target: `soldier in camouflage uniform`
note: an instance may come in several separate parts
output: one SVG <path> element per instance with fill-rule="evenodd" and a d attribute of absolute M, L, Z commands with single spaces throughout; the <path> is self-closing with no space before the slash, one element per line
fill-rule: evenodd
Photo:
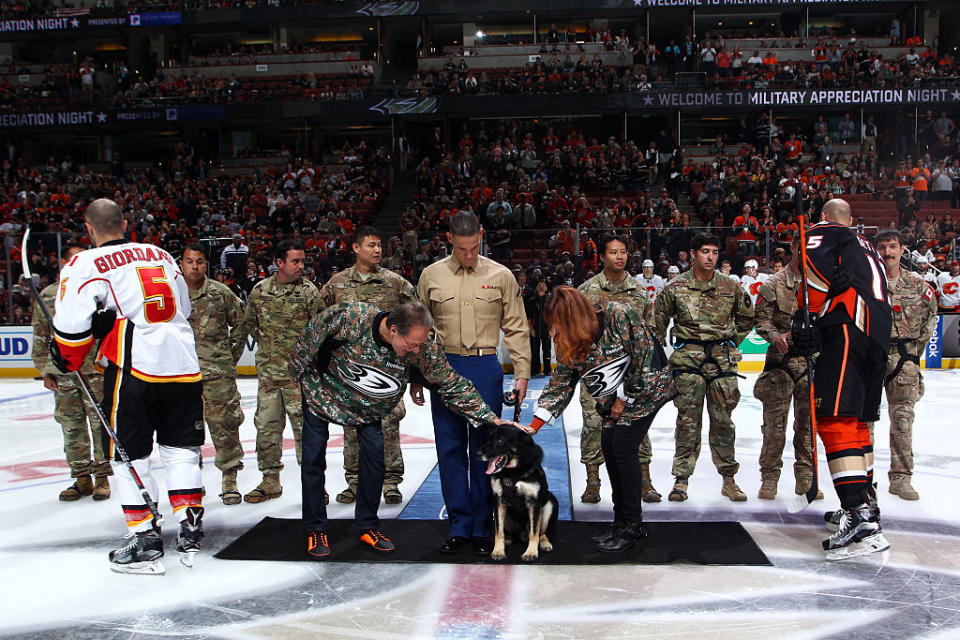
<path fill-rule="evenodd" d="M 90 403 L 74 374 L 64 374 L 49 361 L 48 346 L 51 338 L 50 325 L 36 304 L 33 313 L 33 342 L 31 356 L 35 367 L 40 371 L 46 388 L 55 392 L 55 419 L 61 426 L 64 439 L 64 449 L 71 476 L 76 482 L 59 494 L 60 501 L 74 501 L 84 496 L 92 495 L 94 500 L 106 500 L 111 494 L 108 476 L 113 474 L 108 457 L 104 450 L 104 433 L 95 409 Z M 103 398 L 103 377 L 93 366 L 95 350 L 91 350 L 87 357 L 81 370 L 86 376 L 95 397 Z M 55 299 L 59 291 L 59 282 L 54 282 L 41 290 L 41 298 L 47 308 L 52 314 L 55 308 Z M 85 249 L 83 245 L 71 243 L 62 248 L 60 262 L 62 267 L 76 254 Z M 91 442 L 94 456 L 91 460 Z"/>
<path fill-rule="evenodd" d="M 889 492 L 906 500 L 917 500 L 920 496 L 911 484 L 913 463 L 912 436 L 915 403 L 923 396 L 924 387 L 919 365 L 919 358 L 936 327 L 937 319 L 937 303 L 932 286 L 919 275 L 901 269 L 900 260 L 905 248 L 901 234 L 894 230 L 884 230 L 876 236 L 876 248 L 884 262 L 893 314 L 893 323 L 886 370 L 885 385 L 891 429 L 890 434 L 890 447 Z M 871 423 L 871 442 L 874 440 Z"/>
<path fill-rule="evenodd" d="M 600 311 L 611 300 L 625 303 L 634 308 L 647 323 L 652 323 L 652 308 L 646 292 L 625 269 L 628 257 L 626 243 L 616 236 L 608 235 L 601 238 L 599 250 L 604 267 L 600 273 L 580 285 L 579 289 Z M 580 500 L 585 503 L 596 503 L 600 501 L 600 486 L 599 467 L 604 460 L 601 448 L 601 421 L 595 406 L 595 401 L 581 382 L 580 389 L 580 398 L 583 420 L 580 442 L 581 448 L 581 463 L 586 466 L 587 484 Z M 645 435 L 639 447 L 638 455 L 641 464 L 643 500 L 647 502 L 659 502 L 661 497 L 652 484 L 649 473 L 649 467 L 652 451 L 649 435 Z"/>
<path fill-rule="evenodd" d="M 448 363 L 442 348 L 431 333 L 434 324 L 430 314 L 420 302 L 405 303 L 388 312 L 363 302 L 346 302 L 329 307 L 312 320 L 297 343 L 290 365 L 290 376 L 301 383 L 306 408 L 304 437 L 303 486 L 303 521 L 309 554 L 319 559 L 329 557 L 330 550 L 326 535 L 327 517 L 321 493 L 325 478 L 325 452 L 331 421 L 357 432 L 359 447 L 358 483 L 355 515 L 361 541 L 380 552 L 393 552 L 393 543 L 380 531 L 377 513 L 384 472 L 383 443 L 381 420 L 397 405 L 411 376 L 419 372 L 421 381 L 434 385 L 447 404 L 479 426 L 485 423 L 502 423 L 467 379 L 457 374 Z"/>
<path fill-rule="evenodd" d="M 278 475 L 283 467 L 281 459 L 284 427 L 289 416 L 294 435 L 297 463 L 301 461 L 302 401 L 299 387 L 288 376 L 290 355 L 303 328 L 322 306 L 319 291 L 310 281 L 303 278 L 304 249 L 299 242 L 285 240 L 277 243 L 273 253 L 278 272 L 256 284 L 250 294 L 241 327 L 237 332 L 238 340 L 244 340 L 248 334 L 257 341 L 256 365 L 258 376 L 258 396 L 254 422 L 257 432 L 256 448 L 259 468 L 263 475 L 261 484 L 244 496 L 244 501 L 256 503 L 279 497 L 283 493 Z"/>
<path fill-rule="evenodd" d="M 238 504 L 241 500 L 236 481 L 238 471 L 243 468 L 242 458 L 244 454 L 238 430 L 244 419 L 241 407 L 241 398 L 236 381 L 236 365 L 243 352 L 245 343 L 237 329 L 243 314 L 242 303 L 229 287 L 206 276 L 207 263 L 202 245 L 190 244 L 184 250 L 181 260 L 181 269 L 188 286 L 192 309 L 189 320 L 194 333 L 197 353 L 203 379 L 204 416 L 216 452 L 215 465 L 222 473 L 221 499 L 226 505 Z"/>
<path fill-rule="evenodd" d="M 558 366 L 539 399 L 530 428 L 535 431 L 561 413 L 572 397 L 576 381 L 581 380 L 596 401 L 597 411 L 603 416 L 602 445 L 610 478 L 614 505 L 614 522 L 610 531 L 590 539 L 600 551 L 624 552 L 646 535 L 642 524 L 641 465 L 636 453 L 658 410 L 677 394 L 677 388 L 664 351 L 638 309 L 619 302 L 608 302 L 598 313 L 593 302 L 571 287 L 561 286 L 552 293 L 547 303 L 545 313 L 556 342 Z"/>
<path fill-rule="evenodd" d="M 673 464 L 675 483 L 669 498 L 672 502 L 687 500 L 688 477 L 693 473 L 700 450 L 703 405 L 706 400 L 710 424 L 709 443 L 714 463 L 723 480 L 722 494 L 735 502 L 748 499 L 736 484 L 734 477 L 739 468 L 734 452 L 735 428 L 730 417 L 740 398 L 737 381 L 737 364 L 742 358 L 738 346 L 753 326 L 754 312 L 749 296 L 739 283 L 715 270 L 720 240 L 711 234 L 698 234 L 692 242 L 692 268 L 671 280 L 657 298 L 654 315 L 658 339 L 665 340 L 669 321 L 674 320 L 673 337 L 674 351 L 670 358 L 679 393 L 675 401 L 678 412 L 675 436 L 676 448 Z"/>
<path fill-rule="evenodd" d="M 812 435 L 810 421 L 810 398 L 805 359 L 793 351 L 790 340 L 791 320 L 798 307 L 797 295 L 800 288 L 799 253 L 799 233 L 795 236 L 791 266 L 776 273 L 760 286 L 755 312 L 757 333 L 769 343 L 763 372 L 758 378 L 754 388 L 754 397 L 761 401 L 763 406 L 762 446 L 759 461 L 762 484 L 757 498 L 774 499 L 783 462 L 782 455 L 785 443 L 786 426 L 792 398 L 794 410 L 793 431 L 795 491 L 797 495 L 805 494 L 811 484 L 813 475 L 812 452 Z M 818 492 L 818 500 L 823 498 L 822 492 Z"/>
<path fill-rule="evenodd" d="M 365 226 L 358 228 L 353 237 L 352 248 L 356 256 L 356 262 L 354 266 L 331 277 L 320 291 L 324 306 L 329 307 L 342 302 L 367 302 L 385 310 L 390 310 L 405 302 L 418 301 L 416 290 L 407 280 L 393 272 L 379 267 L 382 250 L 379 232 L 373 227 Z M 398 489 L 404 470 L 399 434 L 399 424 L 405 415 L 405 407 L 402 398 L 382 422 L 386 471 L 384 479 L 383 492 L 386 503 L 395 504 L 402 502 L 402 495 Z M 339 503 L 353 503 L 356 495 L 358 460 L 357 430 L 345 429 L 343 450 L 345 478 L 349 487 L 335 497 Z"/>

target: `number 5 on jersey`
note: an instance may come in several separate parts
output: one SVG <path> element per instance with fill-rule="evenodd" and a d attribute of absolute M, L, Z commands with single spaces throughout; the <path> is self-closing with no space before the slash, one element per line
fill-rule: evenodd
<path fill-rule="evenodd" d="M 169 321 L 176 315 L 176 304 L 173 291 L 166 278 L 164 267 L 138 267 L 137 271 L 145 300 L 144 313 L 146 320 L 151 323 L 164 323 Z"/>

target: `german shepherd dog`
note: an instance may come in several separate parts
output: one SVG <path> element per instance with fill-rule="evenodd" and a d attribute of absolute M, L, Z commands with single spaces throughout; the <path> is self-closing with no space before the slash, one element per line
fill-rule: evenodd
<path fill-rule="evenodd" d="M 539 549 L 549 553 L 553 548 L 550 538 L 555 535 L 558 513 L 558 503 L 556 498 L 548 489 L 547 480 L 542 466 L 543 452 L 530 435 L 510 425 L 499 425 L 491 431 L 489 440 L 478 452 L 478 458 L 489 463 L 486 472 L 491 478 L 494 513 L 494 544 L 490 558 L 500 561 L 505 559 L 505 545 L 512 540 L 525 540 L 528 546 L 522 556 L 523 561 L 536 561 Z"/>

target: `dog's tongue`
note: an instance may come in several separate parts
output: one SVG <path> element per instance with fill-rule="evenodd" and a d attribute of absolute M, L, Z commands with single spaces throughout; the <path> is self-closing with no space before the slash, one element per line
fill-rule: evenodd
<path fill-rule="evenodd" d="M 502 456 L 497 457 L 492 459 L 488 462 L 488 466 L 486 472 L 487 476 L 492 474 L 496 471 L 497 463 L 501 460 Z"/>

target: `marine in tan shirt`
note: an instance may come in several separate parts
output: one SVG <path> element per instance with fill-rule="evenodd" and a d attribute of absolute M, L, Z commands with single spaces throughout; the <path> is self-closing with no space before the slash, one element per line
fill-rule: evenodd
<path fill-rule="evenodd" d="M 512 273 L 503 265 L 479 255 L 483 234 L 476 216 L 468 212 L 460 212 L 451 217 L 447 240 L 453 247 L 452 255 L 427 267 L 420 277 L 418 292 L 420 300 L 433 315 L 438 339 L 443 346 L 451 366 L 474 384 L 486 403 L 499 415 L 502 408 L 503 372 L 496 355 L 501 330 L 514 367 L 515 391 L 519 402 L 525 395 L 530 372 L 529 330 L 518 285 Z M 489 522 L 491 513 L 489 504 L 490 486 L 483 464 L 475 454 L 487 439 L 486 429 L 468 425 L 466 420 L 446 407 L 437 394 L 431 393 L 431 401 L 442 490 L 450 524 L 449 536 L 440 549 L 445 553 L 455 553 L 472 540 L 475 551 L 491 551 Z"/>

